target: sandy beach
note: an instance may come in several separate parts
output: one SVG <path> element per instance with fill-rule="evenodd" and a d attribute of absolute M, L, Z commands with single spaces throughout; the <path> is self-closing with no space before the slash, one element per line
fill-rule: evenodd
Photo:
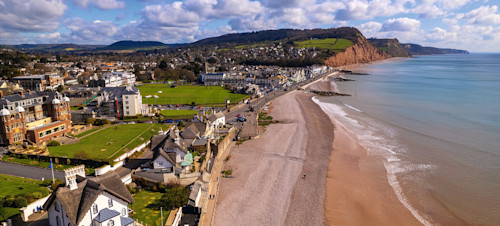
<path fill-rule="evenodd" d="M 363 148 L 342 128 L 334 128 L 331 120 L 312 99 L 313 95 L 297 90 L 271 101 L 270 115 L 280 123 L 268 125 L 259 139 L 246 141 L 231 150 L 231 158 L 226 164 L 225 169 L 232 169 L 234 178 L 223 178 L 221 182 L 214 225 L 421 225 L 398 200 L 387 179 L 387 174 L 383 165 L 383 160 L 368 156 Z M 333 90 L 333 86 L 328 78 L 309 85 L 308 89 Z"/>

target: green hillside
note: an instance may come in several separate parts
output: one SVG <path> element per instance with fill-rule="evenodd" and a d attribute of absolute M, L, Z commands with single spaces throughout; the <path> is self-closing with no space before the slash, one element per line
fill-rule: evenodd
<path fill-rule="evenodd" d="M 294 42 L 295 45 L 301 48 L 311 48 L 313 47 L 323 49 L 330 49 L 336 51 L 334 52 L 339 52 L 344 50 L 348 47 L 353 45 L 353 42 L 349 40 L 340 38 L 341 39 L 331 38 L 328 38 L 324 39 L 314 39 Z"/>

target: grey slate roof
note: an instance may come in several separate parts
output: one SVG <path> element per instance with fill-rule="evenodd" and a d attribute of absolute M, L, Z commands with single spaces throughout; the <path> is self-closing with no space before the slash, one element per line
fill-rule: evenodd
<path fill-rule="evenodd" d="M 116 98 L 121 99 L 122 95 L 128 95 L 139 94 L 139 90 L 134 86 L 129 86 L 125 87 L 105 87 L 100 90 L 99 90 L 98 94 L 106 92 L 109 96 L 109 99 L 113 99 Z"/>
<path fill-rule="evenodd" d="M 121 225 L 124 226 L 130 225 L 130 224 L 134 223 L 134 220 L 132 218 L 126 217 L 120 217 L 121 221 Z"/>
<path fill-rule="evenodd" d="M 216 121 L 219 117 L 220 118 L 224 117 L 224 114 L 220 112 L 214 114 L 213 113 L 208 116 L 207 117 L 208 120 L 212 122 Z"/>
<path fill-rule="evenodd" d="M 104 192 L 107 192 L 120 199 L 128 203 L 133 203 L 134 199 L 117 174 L 113 172 L 108 174 L 94 178 L 87 178 L 77 177 L 78 187 L 72 191 L 67 187 L 58 187 L 50 196 L 43 207 L 47 211 L 55 200 L 59 200 L 67 215 L 73 225 L 78 225 L 90 208 L 100 194 Z"/>
<path fill-rule="evenodd" d="M 116 216 L 120 215 L 120 213 L 114 210 L 111 210 L 107 208 L 103 208 L 105 209 L 100 210 L 98 215 L 93 219 L 95 220 L 100 223 L 101 223 Z"/>

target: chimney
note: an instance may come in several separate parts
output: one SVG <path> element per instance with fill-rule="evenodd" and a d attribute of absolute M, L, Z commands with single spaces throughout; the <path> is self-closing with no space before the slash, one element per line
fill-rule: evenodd
<path fill-rule="evenodd" d="M 24 94 L 23 90 L 20 90 L 19 93 L 21 96 L 24 96 Z"/>
<path fill-rule="evenodd" d="M 0 90 L 0 98 L 3 98 L 4 96 L 3 91 Z"/>
<path fill-rule="evenodd" d="M 181 138 L 178 137 L 174 138 L 174 140 L 175 144 L 180 145 L 180 139 Z"/>
<path fill-rule="evenodd" d="M 71 190 L 78 188 L 76 178 L 77 175 L 84 177 L 85 177 L 85 169 L 84 171 L 85 166 L 83 165 L 80 165 L 64 170 L 65 175 L 65 179 L 66 185 Z"/>
<path fill-rule="evenodd" d="M 176 136 L 179 137 L 179 132 L 181 132 L 177 129 L 174 131 Z"/>

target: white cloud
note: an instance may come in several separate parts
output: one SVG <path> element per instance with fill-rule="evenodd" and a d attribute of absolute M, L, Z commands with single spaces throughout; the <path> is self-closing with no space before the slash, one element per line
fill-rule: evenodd
<path fill-rule="evenodd" d="M 470 24 L 483 25 L 491 25 L 500 23 L 500 14 L 497 14 L 498 8 L 497 6 L 482 6 L 478 8 L 470 11 L 470 12 L 465 14 L 462 18 L 464 19 L 468 19 Z"/>
<path fill-rule="evenodd" d="M 73 0 L 73 2 L 74 4 L 84 8 L 88 8 L 90 6 L 88 5 L 93 5 L 100 9 L 104 10 L 119 9 L 123 8 L 125 7 L 125 3 L 120 1 L 112 0 Z"/>
<path fill-rule="evenodd" d="M 0 28 L 7 31 L 28 32 L 43 32 L 56 30 L 59 26 L 58 20 L 62 17 L 67 7 L 62 0 L 2 0 L 0 6 Z"/>
<path fill-rule="evenodd" d="M 420 21 L 415 19 L 405 17 L 403 18 L 388 19 L 382 26 L 381 31 L 401 31 L 403 32 L 416 31 L 419 29 L 420 25 Z"/>
<path fill-rule="evenodd" d="M 79 43 L 86 43 L 90 44 L 95 43 L 105 43 L 113 40 L 112 36 L 116 34 L 119 30 L 117 25 L 110 21 L 104 21 L 96 20 L 92 22 L 87 21 L 81 18 L 73 18 L 65 21 L 66 26 L 71 32 L 68 34 L 62 35 L 64 39 L 74 42 Z"/>
<path fill-rule="evenodd" d="M 373 22 L 368 22 L 360 25 L 358 26 L 357 27 L 365 37 L 369 38 L 373 37 L 377 37 L 377 36 L 380 31 L 382 27 L 382 24 L 377 22 L 375 22 L 371 21 Z"/>
<path fill-rule="evenodd" d="M 144 19 L 146 23 L 151 23 L 156 24 L 161 27 L 188 27 L 195 26 L 201 19 L 197 13 L 190 11 L 184 9 L 182 2 L 175 2 L 171 4 L 154 5 L 146 6 L 141 12 Z"/>

